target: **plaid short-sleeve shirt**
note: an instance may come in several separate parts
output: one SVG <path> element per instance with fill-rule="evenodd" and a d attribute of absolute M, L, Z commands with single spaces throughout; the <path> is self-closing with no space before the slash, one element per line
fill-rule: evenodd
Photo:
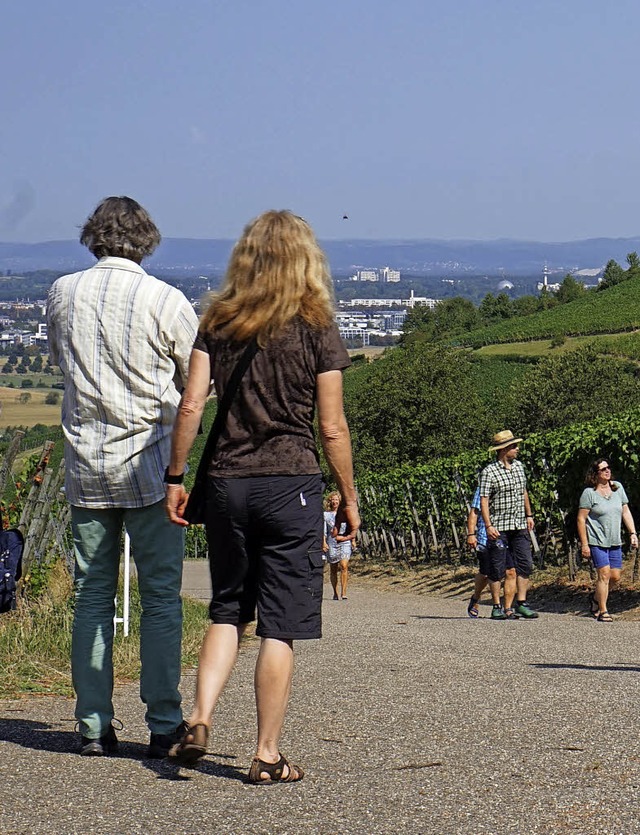
<path fill-rule="evenodd" d="M 488 498 L 490 515 L 492 525 L 501 531 L 526 529 L 526 518 L 524 502 L 524 494 L 526 490 L 526 476 L 523 466 L 518 460 L 514 460 L 509 468 L 505 467 L 503 463 L 496 461 L 483 469 L 480 476 L 479 488 L 480 496 Z"/>

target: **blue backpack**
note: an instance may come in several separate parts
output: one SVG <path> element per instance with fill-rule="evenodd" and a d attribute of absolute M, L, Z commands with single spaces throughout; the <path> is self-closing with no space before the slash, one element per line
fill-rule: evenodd
<path fill-rule="evenodd" d="M 22 533 L 17 529 L 0 530 L 0 614 L 16 609 L 16 585 L 21 576 L 22 570 L 22 556 L 24 545 L 24 539 Z"/>

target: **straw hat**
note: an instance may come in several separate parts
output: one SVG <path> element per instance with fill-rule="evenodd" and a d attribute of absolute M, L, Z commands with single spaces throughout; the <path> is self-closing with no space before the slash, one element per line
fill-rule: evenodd
<path fill-rule="evenodd" d="M 491 451 L 496 451 L 513 444 L 516 444 L 522 442 L 523 438 L 516 438 L 510 430 L 504 430 L 497 433 L 493 437 L 493 444 L 490 448 Z"/>

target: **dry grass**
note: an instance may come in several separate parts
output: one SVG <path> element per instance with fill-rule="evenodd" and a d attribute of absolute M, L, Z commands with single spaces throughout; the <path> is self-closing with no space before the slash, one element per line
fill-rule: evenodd
<path fill-rule="evenodd" d="M 348 351 L 350 357 L 360 355 L 364 355 L 368 360 L 376 359 L 382 356 L 384 353 L 390 346 L 364 346 L 357 348 L 349 348 Z"/>
<path fill-rule="evenodd" d="M 62 391 L 56 391 L 60 396 L 60 403 L 56 405 L 48 405 L 44 403 L 46 396 L 51 393 L 51 389 L 23 389 L 0 386 L 0 428 L 5 428 L 9 426 L 24 426 L 29 427 L 39 423 L 46 425 L 56 425 L 60 423 L 61 417 L 61 411 Z M 28 403 L 19 403 L 19 396 L 25 392 L 32 396 Z"/>
<path fill-rule="evenodd" d="M 72 583 L 64 563 L 55 563 L 48 579 L 46 590 L 38 600 L 31 602 L 22 602 L 17 611 L 0 616 L 0 697 L 9 698 L 26 693 L 72 695 L 70 666 L 71 632 L 73 618 Z M 132 578 L 130 633 L 125 639 L 120 628 L 115 636 L 113 657 L 115 678 L 120 682 L 135 680 L 139 677 L 139 616 L 140 610 L 137 584 Z M 183 599 L 183 665 L 192 667 L 196 664 L 203 636 L 208 624 L 208 610 L 205 604 L 189 599 Z"/>

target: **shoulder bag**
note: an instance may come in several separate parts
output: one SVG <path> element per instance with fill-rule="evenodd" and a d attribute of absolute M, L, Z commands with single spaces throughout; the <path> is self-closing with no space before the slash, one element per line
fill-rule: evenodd
<path fill-rule="evenodd" d="M 259 348 L 255 336 L 249 343 L 235 366 L 218 406 L 217 412 L 206 442 L 197 470 L 193 487 L 190 493 L 183 517 L 190 524 L 203 524 L 205 520 L 207 475 L 209 466 L 214 454 L 220 436 L 225 425 L 230 407 L 243 377 Z"/>

